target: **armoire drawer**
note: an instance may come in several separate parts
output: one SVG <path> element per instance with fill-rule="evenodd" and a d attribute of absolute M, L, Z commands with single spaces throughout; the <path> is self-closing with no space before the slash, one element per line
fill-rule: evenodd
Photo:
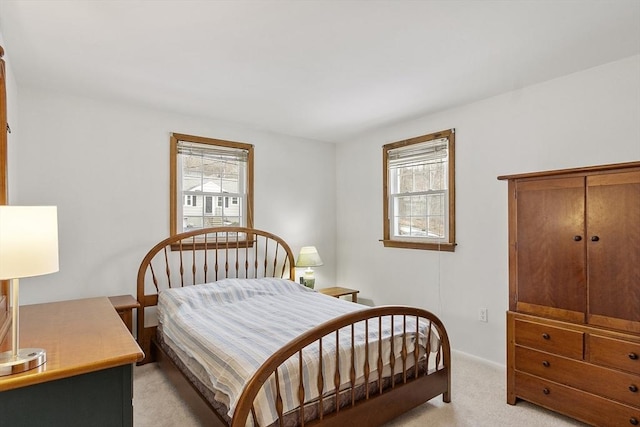
<path fill-rule="evenodd" d="M 622 340 L 611 338 L 590 334 L 588 338 L 588 353 L 590 362 L 630 372 L 640 375 L 640 344 Z"/>
<path fill-rule="evenodd" d="M 517 397 L 597 426 L 609 427 L 632 426 L 640 425 L 640 408 L 636 408 L 609 400 L 595 395 L 521 372 L 515 372 L 515 388 Z"/>
<path fill-rule="evenodd" d="M 515 369 L 546 379 L 619 401 L 620 402 L 640 408 L 640 376 L 595 365 L 522 347 L 516 347 Z"/>
<path fill-rule="evenodd" d="M 515 322 L 515 340 L 516 344 L 576 359 L 582 360 L 584 352 L 584 332 L 556 327 L 541 323 L 537 323 L 516 319 Z"/>

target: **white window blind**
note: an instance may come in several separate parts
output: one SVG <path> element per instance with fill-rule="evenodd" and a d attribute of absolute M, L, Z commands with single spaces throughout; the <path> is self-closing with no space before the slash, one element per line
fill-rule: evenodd
<path fill-rule="evenodd" d="M 222 147 L 223 146 L 215 146 L 206 144 L 202 144 L 185 141 L 178 141 L 178 154 L 217 160 L 223 161 L 225 160 L 239 162 L 248 162 L 248 151 L 243 149 Z"/>
<path fill-rule="evenodd" d="M 444 138 L 435 140 L 406 146 L 390 150 L 388 153 L 388 164 L 389 168 L 396 168 L 422 166 L 432 163 L 446 161 L 448 154 L 448 139 Z"/>

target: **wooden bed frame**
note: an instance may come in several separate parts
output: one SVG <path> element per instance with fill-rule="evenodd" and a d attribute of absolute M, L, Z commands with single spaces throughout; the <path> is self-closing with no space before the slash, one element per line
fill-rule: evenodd
<path fill-rule="evenodd" d="M 356 385 L 353 339 L 351 345 L 350 372 L 321 372 L 308 384 L 297 384 L 298 398 L 306 403 L 289 415 L 288 424 L 294 417 L 296 425 L 309 425 L 334 426 L 355 425 L 378 426 L 439 395 L 450 403 L 451 377 L 449 340 L 444 326 L 438 318 L 428 311 L 413 307 L 385 306 L 361 310 L 335 318 L 297 337 L 271 356 L 255 373 L 243 391 L 233 416 L 230 421 L 216 411 L 204 396 L 175 365 L 171 359 L 161 348 L 156 339 L 157 327 L 144 324 L 157 304 L 159 292 L 167 288 L 193 285 L 229 278 L 248 278 L 275 277 L 295 280 L 295 262 L 290 248 L 284 240 L 269 232 L 239 227 L 217 227 L 186 232 L 165 239 L 152 248 L 144 258 L 138 272 L 137 293 L 141 308 L 138 312 L 138 341 L 145 353 L 145 359 L 140 364 L 157 361 L 202 422 L 207 425 L 229 425 L 233 427 L 244 427 L 250 418 L 258 426 L 253 409 L 254 399 L 267 380 L 274 375 L 277 384 L 279 377 L 278 369 L 287 359 L 301 360 L 303 348 L 310 345 L 322 345 L 322 339 L 338 340 L 339 333 L 361 322 L 381 327 L 383 318 L 391 317 L 393 324 L 402 322 L 405 333 L 413 332 L 407 329 L 407 319 L 429 325 L 428 333 L 435 329 L 438 338 L 436 348 L 431 348 L 432 341 L 428 336 L 426 347 L 408 353 L 405 338 L 401 348 L 391 348 L 390 365 L 390 380 L 382 377 L 383 359 L 370 360 L 367 349 L 364 367 L 366 387 Z M 273 404 L 279 417 L 275 424 L 283 425 L 284 418 L 280 386 L 276 385 L 276 400 Z M 349 378 L 350 385 L 338 391 L 327 392 L 327 384 L 341 384 L 341 379 Z M 304 401 L 311 387 L 317 387 L 320 397 L 311 402 Z M 308 407 L 313 407 L 314 419 L 309 419 Z M 358 386 L 363 395 L 359 400 L 355 398 Z M 369 376 L 371 370 L 378 372 Z"/>

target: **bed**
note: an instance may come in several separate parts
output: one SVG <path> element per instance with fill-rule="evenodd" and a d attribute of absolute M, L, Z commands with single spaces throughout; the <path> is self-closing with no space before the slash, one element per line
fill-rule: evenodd
<path fill-rule="evenodd" d="M 266 231 L 237 227 L 220 227 L 189 231 L 165 239 L 153 247 L 143 259 L 138 272 L 138 341 L 146 355 L 141 364 L 159 360 L 185 395 L 194 396 L 204 425 L 253 426 L 308 426 L 380 425 L 441 394 L 444 402 L 450 402 L 451 368 L 449 340 L 442 322 L 430 312 L 415 307 L 385 306 L 373 308 L 321 294 L 295 282 L 295 262 L 291 249 L 283 239 Z"/>

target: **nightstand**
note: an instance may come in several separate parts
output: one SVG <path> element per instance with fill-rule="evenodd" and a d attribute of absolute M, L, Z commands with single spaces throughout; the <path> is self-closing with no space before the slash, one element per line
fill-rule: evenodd
<path fill-rule="evenodd" d="M 122 295 L 118 296 L 109 297 L 110 301 L 131 333 L 133 333 L 133 317 L 132 313 L 133 309 L 138 309 L 140 306 L 139 302 L 131 295 Z"/>
<path fill-rule="evenodd" d="M 337 287 L 330 287 L 326 288 L 318 289 L 318 292 L 331 296 L 338 298 L 342 296 L 351 295 L 352 302 L 357 303 L 357 295 L 359 292 L 359 290 L 349 289 L 351 288 Z"/>

